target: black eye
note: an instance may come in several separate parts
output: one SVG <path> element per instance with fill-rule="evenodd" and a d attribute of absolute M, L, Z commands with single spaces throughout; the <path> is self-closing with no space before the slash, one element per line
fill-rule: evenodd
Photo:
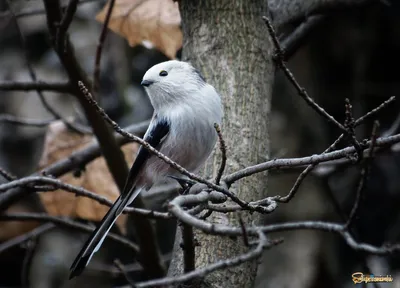
<path fill-rule="evenodd" d="M 168 72 L 164 70 L 163 70 L 158 74 L 161 76 L 167 76 L 168 74 Z"/>

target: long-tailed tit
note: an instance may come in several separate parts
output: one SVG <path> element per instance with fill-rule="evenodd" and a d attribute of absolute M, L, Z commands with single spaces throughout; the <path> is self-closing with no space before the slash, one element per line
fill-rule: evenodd
<path fill-rule="evenodd" d="M 223 111 L 220 97 L 213 86 L 209 85 L 197 70 L 189 63 L 173 60 L 155 65 L 146 72 L 141 83 L 144 87 L 149 97 L 154 110 L 153 118 L 145 135 L 144 140 L 165 155 L 191 172 L 196 172 L 205 162 L 214 148 L 217 138 L 214 123 L 220 124 L 223 116 Z M 143 190 L 147 190 L 161 178 L 170 175 L 179 175 L 179 172 L 144 148 L 140 147 L 122 192 L 96 229 L 89 238 L 71 266 L 70 279 L 80 274 L 88 264 L 92 256 L 100 247 L 110 229 L 120 214 L 137 196 Z"/>

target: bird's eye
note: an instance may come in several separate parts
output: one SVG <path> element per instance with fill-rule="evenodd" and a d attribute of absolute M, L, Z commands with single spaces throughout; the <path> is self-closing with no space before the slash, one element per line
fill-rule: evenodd
<path fill-rule="evenodd" d="M 163 70 L 158 74 L 161 76 L 167 76 L 168 74 L 168 72 L 164 70 Z"/>

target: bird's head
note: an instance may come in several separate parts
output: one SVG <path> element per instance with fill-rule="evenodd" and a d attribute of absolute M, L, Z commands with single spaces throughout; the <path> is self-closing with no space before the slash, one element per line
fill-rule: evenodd
<path fill-rule="evenodd" d="M 191 100 L 191 97 L 198 97 L 199 91 L 207 84 L 199 72 L 190 63 L 174 60 L 163 62 L 150 68 L 143 77 L 141 84 L 145 89 L 152 103 L 153 107 L 157 110 L 169 105 L 184 103 Z"/>

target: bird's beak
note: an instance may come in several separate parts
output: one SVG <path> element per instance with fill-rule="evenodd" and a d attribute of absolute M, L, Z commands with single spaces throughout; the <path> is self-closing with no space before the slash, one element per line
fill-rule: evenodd
<path fill-rule="evenodd" d="M 144 79 L 141 83 L 142 86 L 147 87 L 149 87 L 152 83 L 153 85 L 153 81 L 145 80 Z"/>

